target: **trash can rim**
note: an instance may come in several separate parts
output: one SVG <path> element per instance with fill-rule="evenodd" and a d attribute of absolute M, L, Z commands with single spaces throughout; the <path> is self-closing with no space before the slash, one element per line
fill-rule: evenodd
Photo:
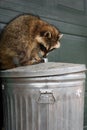
<path fill-rule="evenodd" d="M 42 63 L 34 65 L 26 66 L 22 67 L 18 67 L 11 69 L 3 71 L 0 72 L 0 77 L 39 77 L 46 76 L 59 75 L 57 76 L 61 75 L 73 73 L 85 72 L 86 70 L 86 65 L 84 64 L 80 64 L 68 63 L 52 62 L 48 62 L 46 63 Z"/>

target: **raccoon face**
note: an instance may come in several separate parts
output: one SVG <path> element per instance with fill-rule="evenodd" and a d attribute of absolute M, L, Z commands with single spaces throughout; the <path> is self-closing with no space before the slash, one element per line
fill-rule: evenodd
<path fill-rule="evenodd" d="M 48 25 L 44 26 L 43 27 L 40 31 L 39 36 L 38 34 L 36 38 L 39 45 L 41 51 L 44 52 L 43 54 L 45 57 L 48 53 L 49 52 L 55 49 L 60 47 L 60 39 L 62 38 L 63 34 L 60 33 L 59 30 L 58 30 L 54 27 L 50 25 L 51 26 L 46 26 Z"/>

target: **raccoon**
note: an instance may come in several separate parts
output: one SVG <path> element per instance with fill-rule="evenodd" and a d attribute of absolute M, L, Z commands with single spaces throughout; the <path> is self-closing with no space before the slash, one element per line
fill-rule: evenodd
<path fill-rule="evenodd" d="M 62 36 L 62 35 L 59 30 L 54 26 L 45 21 L 40 19 L 40 17 L 28 14 L 24 14 L 17 17 L 8 23 L 6 27 L 3 30 L 0 36 L 0 69 L 9 69 L 14 68 L 19 66 L 23 66 L 36 64 L 42 62 L 43 62 L 43 57 L 46 57 L 48 53 L 54 49 L 58 48 L 60 47 L 60 43 L 59 41 Z"/>

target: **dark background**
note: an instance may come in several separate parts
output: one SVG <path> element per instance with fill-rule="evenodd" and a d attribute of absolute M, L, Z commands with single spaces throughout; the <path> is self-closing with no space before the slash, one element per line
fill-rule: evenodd
<path fill-rule="evenodd" d="M 3 111 L 2 98 L 2 93 L 1 89 L 2 91 L 1 82 L 1 78 L 0 80 L 0 130 L 1 130 L 1 129 L 3 125 Z"/>
<path fill-rule="evenodd" d="M 75 63 L 86 64 L 87 66 L 87 0 L 0 0 L 0 30 L 2 30 L 5 25 L 16 16 L 20 14 L 27 13 L 35 14 L 40 16 L 41 18 L 58 27 L 64 35 L 61 41 L 61 48 L 58 50 L 56 50 L 49 55 L 49 61 L 62 62 Z M 87 86 L 86 84 L 85 99 L 84 120 L 84 130 L 87 130 Z M 0 107 L 0 117 L 2 117 L 2 107 Z M 2 104 L 2 102 L 1 93 L 0 94 L 0 104 Z M 2 121 L 1 120 L 0 123 L 0 127 L 2 123 Z M 0 86 L 0 91 L 1 91 L 1 87 Z M 86 81 L 87 83 L 87 78 Z"/>

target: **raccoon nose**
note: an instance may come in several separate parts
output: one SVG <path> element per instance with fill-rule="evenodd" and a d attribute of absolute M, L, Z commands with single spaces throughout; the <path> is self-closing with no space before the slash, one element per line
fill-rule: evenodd
<path fill-rule="evenodd" d="M 48 56 L 44 55 L 43 58 L 46 58 Z"/>
<path fill-rule="evenodd" d="M 49 53 L 45 53 L 45 56 L 44 54 L 43 58 L 47 58 L 47 57 Z"/>

